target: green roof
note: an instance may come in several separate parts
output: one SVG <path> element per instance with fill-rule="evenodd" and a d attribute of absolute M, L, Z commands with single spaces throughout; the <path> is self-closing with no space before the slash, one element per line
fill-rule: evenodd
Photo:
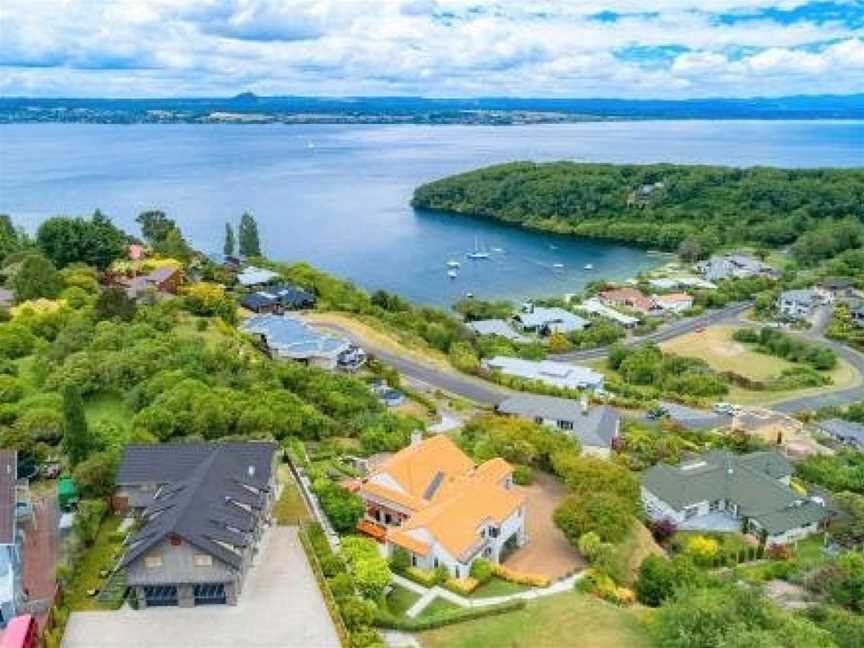
<path fill-rule="evenodd" d="M 760 452 L 739 456 L 727 451 L 713 451 L 675 467 L 661 463 L 645 471 L 641 479 L 643 487 L 678 511 L 700 502 L 719 500 L 731 501 L 738 505 L 741 514 L 755 520 L 772 535 L 818 521 L 826 517 L 825 509 L 812 501 L 802 498 L 778 480 L 792 474 L 791 464 L 777 452 Z"/>

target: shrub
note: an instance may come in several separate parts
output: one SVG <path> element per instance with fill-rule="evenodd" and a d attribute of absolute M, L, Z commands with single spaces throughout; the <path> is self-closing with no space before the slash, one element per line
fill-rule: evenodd
<path fill-rule="evenodd" d="M 316 481 L 313 485 L 313 489 L 318 498 L 322 508 L 330 521 L 335 531 L 342 533 L 353 531 L 365 512 L 365 505 L 360 497 L 341 486 L 325 479 Z"/>
<path fill-rule="evenodd" d="M 74 527 L 84 544 L 88 546 L 92 545 L 96 538 L 102 521 L 108 510 L 108 505 L 103 499 L 84 499 L 79 502 Z"/>
<path fill-rule="evenodd" d="M 475 579 L 482 584 L 488 582 L 492 577 L 494 573 L 494 565 L 489 561 L 478 557 L 472 564 L 470 570 L 470 574 L 471 578 Z"/>
<path fill-rule="evenodd" d="M 376 608 L 374 603 L 355 596 L 340 599 L 339 604 L 340 612 L 347 627 L 351 631 L 368 626 L 372 623 L 375 617 Z"/>
<path fill-rule="evenodd" d="M 381 596 L 391 579 L 391 572 L 385 559 L 379 556 L 373 557 L 365 557 L 352 563 L 352 570 L 357 588 L 367 597 L 372 599 L 376 599 Z"/>
<path fill-rule="evenodd" d="M 331 578 L 346 572 L 346 567 L 344 561 L 337 555 L 332 554 L 319 559 L 324 577 Z"/>
<path fill-rule="evenodd" d="M 398 573 L 403 572 L 411 566 L 410 557 L 407 551 L 400 547 L 396 547 L 393 551 L 390 561 L 390 565 L 392 570 Z"/>
<path fill-rule="evenodd" d="M 466 596 L 470 595 L 479 585 L 481 583 L 475 578 L 469 577 L 459 579 L 451 578 L 445 581 L 444 586 L 447 589 L 459 595 Z"/>
<path fill-rule="evenodd" d="M 351 643 L 351 648 L 376 648 L 385 646 L 378 632 L 372 628 L 364 627 L 352 632 L 350 637 Z"/>
<path fill-rule="evenodd" d="M 19 380 L 11 375 L 0 375 L 0 403 L 11 403 L 20 400 L 24 394 L 24 390 L 23 386 Z"/>
<path fill-rule="evenodd" d="M 709 565 L 718 553 L 719 549 L 719 545 L 717 541 L 709 537 L 700 535 L 697 535 L 688 540 L 685 551 L 699 563 L 705 565 Z"/>
<path fill-rule="evenodd" d="M 513 482 L 518 485 L 530 485 L 533 481 L 533 470 L 528 466 L 518 465 L 514 467 L 513 476 Z"/>
<path fill-rule="evenodd" d="M 592 562 L 602 542 L 598 535 L 592 530 L 581 535 L 578 540 L 578 549 L 584 558 L 590 562 Z"/>
<path fill-rule="evenodd" d="M 501 614 L 523 609 L 527 603 L 523 600 L 519 599 L 496 605 L 468 608 L 433 616 L 410 619 L 402 617 L 396 617 L 386 612 L 379 611 L 376 617 L 375 624 L 381 627 L 410 632 L 417 632 L 434 629 L 457 623 Z"/>
<path fill-rule="evenodd" d="M 432 570 L 425 570 L 414 566 L 406 568 L 404 575 L 411 580 L 426 587 L 431 587 L 438 584 L 438 574 Z"/>
<path fill-rule="evenodd" d="M 578 545 L 579 537 L 586 533 L 595 532 L 603 541 L 619 542 L 628 534 L 632 523 L 632 514 L 629 506 L 622 498 L 607 492 L 594 492 L 590 496 L 572 495 L 566 498 L 554 512 L 554 522 L 564 533 L 574 546 Z"/>
<path fill-rule="evenodd" d="M 677 531 L 677 527 L 674 521 L 669 518 L 662 518 L 662 519 L 651 522 L 649 527 L 652 535 L 656 542 L 663 544 L 669 540 Z"/>
<path fill-rule="evenodd" d="M 793 555 L 792 550 L 787 545 L 771 544 L 767 550 L 767 557 L 773 560 L 784 561 L 792 560 Z"/>
<path fill-rule="evenodd" d="M 356 588 L 353 577 L 347 573 L 341 573 L 328 580 L 333 595 L 337 600 L 346 597 L 354 595 Z"/>
<path fill-rule="evenodd" d="M 511 569 L 499 564 L 494 564 L 494 575 L 498 577 L 513 583 L 535 587 L 544 588 L 549 586 L 551 581 L 548 577 L 540 575 L 520 572 Z"/>

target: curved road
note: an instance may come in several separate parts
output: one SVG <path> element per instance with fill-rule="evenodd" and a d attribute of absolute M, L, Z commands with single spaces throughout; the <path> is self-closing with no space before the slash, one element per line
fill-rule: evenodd
<path fill-rule="evenodd" d="M 314 326 L 335 331 L 361 346 L 381 361 L 393 367 L 410 380 L 460 396 L 486 406 L 496 405 L 514 393 L 506 388 L 478 379 L 451 372 L 386 351 L 358 337 L 355 333 L 337 325 L 311 322 Z M 625 344 L 637 344 L 643 342 L 662 342 L 694 331 L 698 328 L 727 321 L 738 321 L 739 316 L 752 306 L 752 302 L 745 302 L 707 313 L 698 317 L 680 320 L 663 329 L 642 337 L 631 340 Z M 786 413 L 810 410 L 827 405 L 847 405 L 864 398 L 864 387 L 860 384 L 851 388 L 792 398 L 767 405 L 772 409 Z M 864 354 L 839 343 L 806 333 L 796 334 L 831 348 L 864 376 Z M 697 427 L 710 427 L 721 422 L 723 418 L 710 412 L 681 407 L 680 416 L 683 422 L 690 421 Z M 554 360 L 573 362 L 605 357 L 607 350 L 602 348 L 551 355 Z M 666 404 L 674 415 L 680 405 Z"/>

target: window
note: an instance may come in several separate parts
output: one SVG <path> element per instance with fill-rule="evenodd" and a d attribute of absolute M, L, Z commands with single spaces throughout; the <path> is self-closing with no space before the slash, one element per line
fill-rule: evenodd
<path fill-rule="evenodd" d="M 715 500 L 710 503 L 709 507 L 709 511 L 712 512 L 716 512 L 720 510 L 721 508 L 721 500 Z"/>
<path fill-rule="evenodd" d="M 194 558 L 194 562 L 195 566 L 200 567 L 207 567 L 212 566 L 213 562 L 212 556 L 205 554 L 195 554 Z"/>
<path fill-rule="evenodd" d="M 145 557 L 145 568 L 157 568 L 163 565 L 162 557 L 159 554 L 154 556 L 149 556 Z"/>
<path fill-rule="evenodd" d="M 692 518 L 698 515 L 698 506 L 693 506 L 685 508 L 685 518 L 688 519 Z"/>
<path fill-rule="evenodd" d="M 568 420 L 558 420 L 557 423 L 557 427 L 562 430 L 573 430 L 574 426 L 573 422 Z"/>
<path fill-rule="evenodd" d="M 534 422 L 538 424 L 538 425 L 542 425 L 544 422 L 544 421 L 543 417 L 537 416 L 538 417 L 534 417 Z"/>

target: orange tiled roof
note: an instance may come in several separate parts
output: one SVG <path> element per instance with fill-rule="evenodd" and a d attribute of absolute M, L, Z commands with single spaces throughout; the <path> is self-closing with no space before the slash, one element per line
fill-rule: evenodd
<path fill-rule="evenodd" d="M 389 531 L 388 540 L 425 556 L 430 548 L 406 532 L 413 530 L 425 530 L 450 553 L 455 556 L 461 555 L 480 539 L 478 529 L 483 522 L 490 519 L 499 525 L 524 503 L 525 495 L 514 487 L 506 488 L 501 482 L 510 476 L 513 467 L 501 458 L 492 459 L 475 468 L 473 462 L 447 436 L 439 435 L 404 449 L 376 468 L 365 481 L 361 491 L 378 498 L 387 499 L 414 512 L 400 528 Z M 399 489 L 385 484 L 396 483 Z"/>

